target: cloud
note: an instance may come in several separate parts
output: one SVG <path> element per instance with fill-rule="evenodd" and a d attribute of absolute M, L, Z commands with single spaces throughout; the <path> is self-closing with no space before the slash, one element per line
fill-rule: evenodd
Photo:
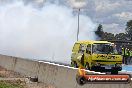
<path fill-rule="evenodd" d="M 116 9 L 114 8 L 117 8 L 122 5 L 118 2 L 114 2 L 114 3 L 109 0 L 103 0 L 99 1 L 101 0 L 96 0 L 95 2 L 96 8 L 95 8 L 98 13 L 98 11 L 101 12 L 99 11 L 104 12 L 114 10 Z"/>
<path fill-rule="evenodd" d="M 116 33 L 121 33 L 124 32 L 123 27 L 120 27 L 120 25 L 116 23 L 112 23 L 112 24 L 103 24 L 103 27 L 104 29 L 107 29 L 107 32 L 110 32 L 111 33 L 111 32 L 113 33 L 116 34 Z M 106 30 L 105 31 L 106 31 Z"/>
<path fill-rule="evenodd" d="M 115 16 L 122 20 L 126 20 L 125 21 L 132 19 L 132 12 L 123 12 L 115 14 Z"/>
<path fill-rule="evenodd" d="M 84 8 L 82 7 L 86 6 L 86 0 L 68 0 L 67 2 L 74 8 Z"/>
<path fill-rule="evenodd" d="M 132 0 L 94 0 L 93 3 L 94 1 L 93 7 L 94 7 L 96 8 L 92 8 L 94 12 L 90 13 L 90 15 L 93 14 L 92 18 L 95 22 L 100 23 L 104 25 L 104 31 L 115 33 L 118 33 L 126 31 L 124 30 L 126 26 L 125 26 L 127 21 L 132 19 Z"/>
<path fill-rule="evenodd" d="M 123 29 L 121 30 L 124 31 L 125 25 L 127 21 L 132 19 L 132 0 L 21 0 L 28 4 L 32 3 L 33 4 L 37 6 L 38 4 L 38 7 L 41 7 L 45 4 L 41 4 L 44 2 L 42 1 L 47 1 L 47 2 L 59 4 L 68 6 L 69 7 L 70 5 L 75 5 L 70 7 L 71 8 L 72 8 L 77 5 L 81 5 L 78 3 L 75 4 L 75 1 L 84 1 L 86 2 L 84 8 L 80 11 L 82 12 L 89 16 L 96 24 L 96 22 L 98 23 L 105 24 L 105 26 L 107 26 L 108 23 L 108 26 L 109 26 L 114 23 L 120 25 L 118 26 L 119 28 L 117 29 Z M 1 6 L 1 4 L 5 4 L 7 2 L 16 1 L 18 0 L 0 0 Z M 116 28 L 117 30 L 116 25 L 115 28 L 113 26 L 113 30 L 115 29 L 116 31 Z M 109 29 L 104 29 L 105 31 L 109 31 Z M 111 31 L 112 32 L 114 33 L 114 31 Z M 108 28 L 109 28 L 109 27 L 105 27 Z M 71 3 L 72 1 L 72 4 Z"/>

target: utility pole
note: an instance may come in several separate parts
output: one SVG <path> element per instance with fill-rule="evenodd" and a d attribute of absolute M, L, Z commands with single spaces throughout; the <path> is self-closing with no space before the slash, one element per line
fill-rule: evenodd
<path fill-rule="evenodd" d="M 79 19 L 80 11 L 80 7 L 78 10 L 78 24 L 77 35 L 77 42 L 79 38 Z"/>

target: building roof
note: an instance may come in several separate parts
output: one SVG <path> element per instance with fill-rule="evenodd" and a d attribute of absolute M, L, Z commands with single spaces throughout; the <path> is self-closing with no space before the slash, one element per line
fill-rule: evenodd
<path fill-rule="evenodd" d="M 101 41 L 89 40 L 80 40 L 75 43 L 83 43 L 88 44 L 101 43 L 110 43 L 112 42 L 105 41 Z"/>

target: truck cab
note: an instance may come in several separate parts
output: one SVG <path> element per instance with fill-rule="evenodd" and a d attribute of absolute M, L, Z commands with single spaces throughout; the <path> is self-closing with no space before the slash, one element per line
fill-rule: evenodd
<path fill-rule="evenodd" d="M 81 40 L 83 41 L 79 41 L 75 42 L 75 43 L 72 50 L 71 61 L 71 65 L 75 67 L 79 67 L 80 65 L 80 64 L 86 69 L 95 71 L 104 72 L 111 72 L 113 74 L 117 74 L 119 73 L 117 72 L 122 70 L 122 56 L 119 54 L 118 53 L 116 49 L 116 45 L 113 44 L 113 43 L 105 41 L 101 41 L 85 40 Z"/>

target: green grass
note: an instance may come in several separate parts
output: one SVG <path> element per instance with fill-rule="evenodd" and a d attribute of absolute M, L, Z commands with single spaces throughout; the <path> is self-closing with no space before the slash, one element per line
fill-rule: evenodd
<path fill-rule="evenodd" d="M 24 87 L 17 83 L 12 83 L 0 82 L 0 88 L 24 88 Z"/>

